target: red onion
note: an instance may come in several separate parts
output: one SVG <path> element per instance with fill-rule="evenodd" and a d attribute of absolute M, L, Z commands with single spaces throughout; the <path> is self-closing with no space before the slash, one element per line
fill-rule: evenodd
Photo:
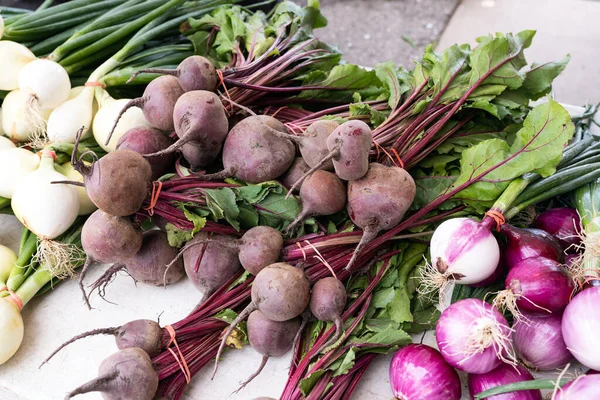
<path fill-rule="evenodd" d="M 544 314 L 560 312 L 566 307 L 574 290 L 574 284 L 572 279 L 565 269 L 556 261 L 541 257 L 527 258 L 514 266 L 509 272 L 505 281 L 505 291 L 498 295 L 496 304 L 506 304 L 511 312 L 516 316 L 522 311 L 538 314 Z"/>
<path fill-rule="evenodd" d="M 506 246 L 503 254 L 506 261 L 506 265 L 509 270 L 523 260 L 533 257 L 543 257 L 558 261 L 563 261 L 563 251 L 558 240 L 546 232 L 538 229 L 523 229 L 514 227 L 508 224 L 503 224 L 500 231 L 506 236 L 507 240 Z"/>
<path fill-rule="evenodd" d="M 434 274 L 445 280 L 454 280 L 461 284 L 475 284 L 484 280 L 494 273 L 499 261 L 500 251 L 498 243 L 491 230 L 495 223 L 490 217 L 486 217 L 481 223 L 469 218 L 455 218 L 446 220 L 437 227 L 431 239 L 430 246 L 431 261 L 435 270 Z"/>
<path fill-rule="evenodd" d="M 471 400 L 477 394 L 496 387 L 505 385 L 534 379 L 530 372 L 525 368 L 520 365 L 515 366 L 506 364 L 502 364 L 497 368 L 489 372 L 482 374 L 468 374 L 468 387 Z M 524 390 L 495 395 L 488 398 L 491 400 L 542 400 L 541 390 Z"/>
<path fill-rule="evenodd" d="M 515 362 L 515 357 L 511 339 L 511 331 L 505 318 L 496 308 L 481 300 L 473 299 L 464 299 L 453 304 L 443 311 L 436 326 L 436 342 L 444 359 L 453 367 L 466 372 L 479 374 L 488 372 L 497 367 L 504 361 Z"/>
<path fill-rule="evenodd" d="M 581 223 L 580 216 L 574 208 L 563 207 L 565 208 L 558 208 L 550 209 L 539 214 L 535 219 L 532 225 L 535 228 L 541 229 L 545 231 L 558 239 L 563 249 L 575 251 L 577 245 L 581 244 L 581 235 L 579 231 Z"/>
<path fill-rule="evenodd" d="M 457 373 L 444 359 L 436 349 L 422 344 L 410 344 L 397 351 L 391 361 L 389 373 L 393 394 L 397 400 L 459 400 L 461 396 L 461 383 Z"/>
<path fill-rule="evenodd" d="M 600 331 L 600 286 L 592 286 L 577 294 L 571 301 L 565 310 L 562 319 L 562 334 L 567 347 L 576 359 L 588 368 L 600 370 L 600 347 L 597 342 L 598 334 Z"/>
<path fill-rule="evenodd" d="M 567 348 L 563 339 L 561 327 L 562 317 L 559 313 L 546 316 L 525 315 L 525 320 L 516 322 L 513 326 L 513 341 L 515 349 L 520 358 L 527 367 L 540 370 L 552 370 L 563 367 L 574 358 Z"/>
<path fill-rule="evenodd" d="M 553 400 L 593 400 L 600 399 L 600 375 L 593 374 L 591 375 L 583 375 L 568 383 L 559 389 Z"/>

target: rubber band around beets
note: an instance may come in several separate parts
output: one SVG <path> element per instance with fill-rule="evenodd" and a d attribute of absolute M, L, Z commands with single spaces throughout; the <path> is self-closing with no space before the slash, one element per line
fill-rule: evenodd
<path fill-rule="evenodd" d="M 158 201 L 160 193 L 162 189 L 162 185 L 163 185 L 162 181 L 154 181 L 152 185 L 152 192 L 150 200 L 150 204 L 146 207 L 144 209 L 148 211 L 148 212 L 151 217 L 154 213 L 154 208 L 156 205 Z"/>
<path fill-rule="evenodd" d="M 223 74 L 221 70 L 218 70 L 216 71 L 219 78 L 220 84 L 221 85 L 222 85 L 226 94 L 226 97 L 231 101 L 232 101 L 231 97 L 225 84 Z M 233 105 L 232 108 L 233 110 Z"/>
<path fill-rule="evenodd" d="M 484 214 L 487 216 L 491 217 L 496 223 L 496 229 L 499 233 L 500 227 L 506 222 L 505 218 L 501 212 L 494 210 L 489 210 Z"/>
<path fill-rule="evenodd" d="M 184 356 L 181 351 L 175 338 L 176 334 L 174 329 L 171 325 L 167 325 L 164 327 L 170 335 L 170 340 L 168 344 L 167 343 L 167 348 L 171 354 L 172 354 L 185 377 L 187 384 L 189 384 L 191 380 L 191 373 Z M 178 354 L 178 356 L 172 348 L 170 348 L 171 344 L 174 344 Z"/>
<path fill-rule="evenodd" d="M 391 150 L 392 152 L 395 156 L 398 162 L 400 167 L 404 169 L 404 164 L 397 151 L 395 150 L 397 149 L 392 148 Z"/>
<path fill-rule="evenodd" d="M 0 292 L 7 291 L 9 294 L 9 298 L 11 299 L 6 299 L 16 305 L 20 312 L 23 308 L 23 303 L 22 301 L 15 292 L 14 292 L 6 286 L 5 286 L 1 288 L 0 287 Z"/>
<path fill-rule="evenodd" d="M 106 89 L 106 85 L 99 82 L 87 82 L 83 85 L 86 87 L 101 87 L 102 89 Z"/>

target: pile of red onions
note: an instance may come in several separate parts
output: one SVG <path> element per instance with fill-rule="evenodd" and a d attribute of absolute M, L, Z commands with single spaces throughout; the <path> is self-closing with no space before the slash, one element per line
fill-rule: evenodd
<path fill-rule="evenodd" d="M 539 214 L 535 219 L 532 225 L 535 228 L 541 229 L 555 237 L 560 243 L 564 250 L 572 251 L 576 251 L 581 242 L 581 235 L 580 231 L 581 221 L 580 217 L 576 210 L 572 208 L 565 207 L 550 209 Z"/>

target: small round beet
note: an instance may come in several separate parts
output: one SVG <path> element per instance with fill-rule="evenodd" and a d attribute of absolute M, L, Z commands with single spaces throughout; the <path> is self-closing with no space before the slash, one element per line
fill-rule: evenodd
<path fill-rule="evenodd" d="M 167 238 L 167 234 L 159 230 L 152 230 L 144 233 L 142 245 L 140 249 L 135 255 L 125 262 L 127 271 L 131 275 L 134 280 L 157 286 L 166 285 L 179 281 L 185 274 L 183 263 L 180 259 L 172 263 L 177 256 L 177 249 L 170 246 Z"/>
<path fill-rule="evenodd" d="M 134 151 L 143 155 L 155 153 L 168 148 L 173 142 L 162 132 L 157 129 L 144 126 L 129 129 L 120 139 L 116 148 Z M 156 180 L 169 171 L 174 165 L 175 158 L 173 154 L 166 154 L 162 156 L 153 158 L 150 163 L 152 170 L 152 179 Z"/>
<path fill-rule="evenodd" d="M 180 150 L 183 156 L 193 169 L 210 167 L 217 159 L 221 151 L 222 146 L 220 144 L 215 147 L 203 147 L 194 142 L 190 142 L 183 145 Z"/>
<path fill-rule="evenodd" d="M 326 158 L 330 151 L 327 145 L 327 140 L 331 133 L 340 126 L 336 121 L 330 120 L 319 120 L 311 124 L 305 131 L 298 143 L 300 152 L 307 165 L 312 168 Z M 329 160 L 319 168 L 330 171 L 334 169 L 333 162 Z"/>
<path fill-rule="evenodd" d="M 83 175 L 87 194 L 92 202 L 100 209 L 109 214 L 117 216 L 127 216 L 133 214 L 140 209 L 149 192 L 152 175 L 152 169 L 147 160 L 139 153 L 128 150 L 118 150 L 108 154 L 95 162 L 90 167 L 78 162 L 73 163 L 74 168 Z"/>
<path fill-rule="evenodd" d="M 310 309 L 312 313 L 318 320 L 335 323 L 336 329 L 335 335 L 328 342 L 324 347 L 336 342 L 342 334 L 343 324 L 341 317 L 343 311 L 346 303 L 346 291 L 345 287 L 341 281 L 334 277 L 328 277 L 319 280 L 313 285 L 310 303 Z"/>
<path fill-rule="evenodd" d="M 203 297 L 200 303 L 204 301 L 218 289 L 225 284 L 242 268 L 238 258 L 237 245 L 233 248 L 221 242 L 231 243 L 235 245 L 235 238 L 224 235 L 213 235 L 212 240 L 208 241 L 209 235 L 204 232 L 199 232 L 194 238 L 186 244 L 183 253 L 183 260 L 186 274 L 198 290 L 203 293 Z"/>
<path fill-rule="evenodd" d="M 199 90 L 214 91 L 217 86 L 217 73 L 213 64 L 205 57 L 195 55 L 188 57 L 181 62 L 175 70 L 167 69 L 159 69 L 155 68 L 143 69 L 138 71 L 132 75 L 128 82 L 134 79 L 139 73 L 154 73 L 170 75 L 178 78 L 180 85 L 185 92 Z"/>
<path fill-rule="evenodd" d="M 300 190 L 300 197 L 302 201 L 302 210 L 287 228 L 286 232 L 292 232 L 296 226 L 306 218 L 311 216 L 322 215 L 331 215 L 343 210 L 346 203 L 346 188 L 340 178 L 333 173 L 322 170 L 316 170 L 303 181 Z"/>
<path fill-rule="evenodd" d="M 111 355 L 102 362 L 99 368 L 98 377 L 86 383 L 69 393 L 65 398 L 68 399 L 80 394 L 97 391 L 102 392 L 102 395 L 105 400 L 148 400 L 154 398 L 158 387 L 158 374 L 154 369 L 150 358 L 146 352 L 139 348 L 134 348 L 123 349 L 116 353 Z"/>
<path fill-rule="evenodd" d="M 347 207 L 348 213 L 353 222 L 363 230 L 362 238 L 346 268 L 350 268 L 365 245 L 375 238 L 378 233 L 383 230 L 388 230 L 398 225 L 411 205 L 416 195 L 416 185 L 410 174 L 404 169 L 397 167 L 388 167 L 378 163 L 370 163 L 368 173 L 360 179 L 348 183 L 348 203 Z"/>
<path fill-rule="evenodd" d="M 310 167 L 306 163 L 302 157 L 296 157 L 290 168 L 281 176 L 280 181 L 285 188 L 291 188 L 296 182 L 300 181 L 300 186 L 304 180 L 303 177 L 306 172 L 310 170 Z M 298 193 L 299 189 L 294 189 L 294 193 Z"/>
<path fill-rule="evenodd" d="M 257 226 L 248 230 L 242 237 L 239 246 L 239 259 L 245 270 L 255 276 L 266 267 L 277 262 L 279 260 L 283 246 L 283 238 L 280 232 L 273 228 L 266 226 Z"/>

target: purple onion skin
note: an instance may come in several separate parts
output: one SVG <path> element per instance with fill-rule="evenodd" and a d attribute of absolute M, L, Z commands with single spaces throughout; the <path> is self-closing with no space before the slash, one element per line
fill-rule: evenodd
<path fill-rule="evenodd" d="M 586 374 L 566 384 L 559 390 L 553 400 L 587 400 L 600 399 L 600 375 L 594 374 Z"/>
<path fill-rule="evenodd" d="M 520 311 L 536 314 L 548 315 L 548 311 L 552 313 L 559 313 L 567 306 L 574 291 L 574 284 L 572 279 L 565 269 L 556 261 L 541 257 L 524 259 L 510 270 L 505 281 L 505 288 L 511 290 L 517 297 L 516 305 Z"/>
<path fill-rule="evenodd" d="M 477 394 L 489 389 L 508 384 L 532 380 L 534 379 L 530 372 L 525 368 L 520 365 L 514 366 L 506 364 L 502 364 L 501 366 L 487 373 L 481 374 L 468 374 L 468 387 L 471 400 Z M 518 391 L 495 395 L 488 398 L 491 400 L 542 400 L 542 395 L 540 390 L 529 390 L 525 391 Z"/>
<path fill-rule="evenodd" d="M 516 264 L 528 258 L 535 257 L 543 257 L 562 262 L 563 258 L 563 250 L 558 240 L 546 232 L 538 229 L 523 229 L 514 227 L 508 224 L 503 224 L 500 231 L 506 236 L 507 240 L 503 255 L 506 261 L 506 265 L 509 270 L 513 268 Z"/>
<path fill-rule="evenodd" d="M 437 350 L 429 346 L 418 344 L 410 344 L 397 351 L 392 359 L 389 371 L 392 390 L 396 399 L 401 400 L 459 400 L 461 396 L 461 383 L 457 372 L 448 364 Z"/>
<path fill-rule="evenodd" d="M 517 322 L 513 325 L 513 343 L 516 351 L 520 358 L 527 367 L 538 370 L 546 371 L 564 367 L 568 363 L 574 358 L 567 348 L 562 335 L 561 325 L 562 323 L 562 315 L 557 313 L 547 316 L 523 315 L 527 318 L 523 321 Z"/>
<path fill-rule="evenodd" d="M 500 365 L 501 361 L 498 356 L 493 344 L 474 354 L 470 354 L 467 350 L 469 339 L 476 337 L 477 329 L 484 329 L 494 324 L 499 327 L 500 334 L 509 341 L 511 337 L 511 331 L 505 318 L 496 308 L 485 302 L 475 299 L 464 299 L 453 304 L 443 311 L 436 326 L 436 341 L 442 355 L 446 362 L 456 369 L 469 373 L 480 374 L 488 372 Z"/>
<path fill-rule="evenodd" d="M 581 238 L 578 230 L 581 223 L 580 217 L 576 210 L 568 207 L 558 208 L 550 209 L 539 214 L 535 219 L 532 226 L 545 231 L 558 239 L 563 249 L 565 250 L 576 251 L 576 245 L 581 244 Z"/>

